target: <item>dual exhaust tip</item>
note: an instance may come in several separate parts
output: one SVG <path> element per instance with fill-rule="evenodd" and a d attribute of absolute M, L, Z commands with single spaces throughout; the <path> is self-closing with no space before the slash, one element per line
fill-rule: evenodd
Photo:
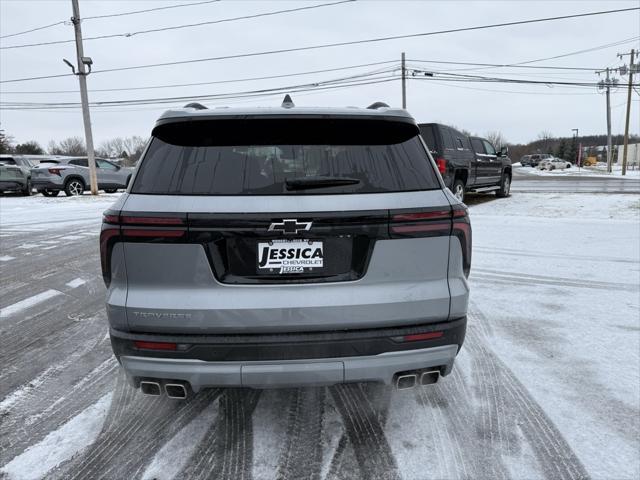
<path fill-rule="evenodd" d="M 184 383 L 162 383 L 152 380 L 142 380 L 140 383 L 141 392 L 146 395 L 155 396 L 160 396 L 164 389 L 164 392 L 168 398 L 177 399 L 186 399 L 188 395 L 188 386 Z"/>
<path fill-rule="evenodd" d="M 413 388 L 419 385 L 424 386 L 437 383 L 440 376 L 440 370 L 428 370 L 426 371 L 415 371 L 398 374 L 395 379 L 395 386 L 397 390 L 404 390 Z"/>

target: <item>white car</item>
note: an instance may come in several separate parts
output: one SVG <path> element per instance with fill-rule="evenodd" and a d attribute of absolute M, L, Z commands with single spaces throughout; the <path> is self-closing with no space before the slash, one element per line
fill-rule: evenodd
<path fill-rule="evenodd" d="M 573 165 L 569 162 L 559 158 L 553 157 L 549 159 L 541 160 L 537 167 L 538 169 L 543 170 L 549 170 L 549 171 L 557 169 L 563 170 L 569 168 Z"/>

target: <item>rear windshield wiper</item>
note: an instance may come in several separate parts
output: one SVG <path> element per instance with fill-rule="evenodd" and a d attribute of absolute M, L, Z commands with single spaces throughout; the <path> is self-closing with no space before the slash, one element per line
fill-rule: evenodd
<path fill-rule="evenodd" d="M 360 179 L 345 177 L 319 176 L 308 176 L 306 177 L 299 177 L 291 179 L 286 179 L 285 182 L 288 190 L 295 190 L 319 188 L 333 187 L 337 186 L 354 185 L 360 183 Z"/>

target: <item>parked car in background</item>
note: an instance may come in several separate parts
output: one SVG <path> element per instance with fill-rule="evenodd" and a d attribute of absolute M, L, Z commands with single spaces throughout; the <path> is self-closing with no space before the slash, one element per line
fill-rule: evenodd
<path fill-rule="evenodd" d="M 520 159 L 520 163 L 525 166 L 537 167 L 541 161 L 547 160 L 553 158 L 553 156 L 549 154 L 532 154 L 530 155 L 526 155 Z"/>
<path fill-rule="evenodd" d="M 439 171 L 446 185 L 460 201 L 464 201 L 465 191 L 484 192 L 495 191 L 499 197 L 509 196 L 512 172 L 511 162 L 507 155 L 507 150 L 496 151 L 494 147 L 488 140 L 478 137 L 470 137 L 449 126 L 435 123 L 419 124 L 422 137 L 429 149 L 435 160 Z"/>
<path fill-rule="evenodd" d="M 189 109 L 167 111 L 158 121 L 130 189 L 104 215 L 100 243 L 112 347 L 131 384 L 146 394 L 182 398 L 205 387 L 275 387 L 336 384 L 366 381 L 392 383 L 401 389 L 430 384 L 450 373 L 464 338 L 469 290 L 467 280 L 471 258 L 471 229 L 467 208 L 446 189 L 420 137 L 416 122 L 405 110 L 386 108 L 300 108 L 285 100 L 283 108 Z"/>
<path fill-rule="evenodd" d="M 39 163 L 27 156 L 17 155 L 6 155 L 4 154 L 0 156 L 0 193 L 7 192 L 20 192 L 24 195 L 31 195 L 32 191 L 32 178 L 31 169 Z"/>
<path fill-rule="evenodd" d="M 542 160 L 538 165 L 537 168 L 541 170 L 549 170 L 549 171 L 557 169 L 563 170 L 569 168 L 571 168 L 572 164 L 565 160 L 555 157 Z"/>
<path fill-rule="evenodd" d="M 38 166 L 32 169 L 32 184 L 36 190 L 46 196 L 56 196 L 63 190 L 67 196 L 79 195 L 91 187 L 87 157 L 64 157 L 60 158 L 42 160 Z M 98 183 L 98 188 L 112 194 L 121 188 L 126 188 L 133 172 L 133 168 L 122 167 L 101 158 L 96 158 L 96 171 Z"/>

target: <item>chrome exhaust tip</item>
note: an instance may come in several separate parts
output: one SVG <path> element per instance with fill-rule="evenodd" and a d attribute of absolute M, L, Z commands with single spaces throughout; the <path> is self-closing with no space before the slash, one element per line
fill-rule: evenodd
<path fill-rule="evenodd" d="M 439 379 L 440 375 L 440 374 L 439 370 L 434 370 L 432 371 L 425 371 L 421 373 L 420 378 L 420 386 L 424 386 L 437 383 Z"/>
<path fill-rule="evenodd" d="M 142 393 L 146 395 L 157 396 L 161 395 L 161 388 L 159 383 L 146 380 L 140 381 L 140 388 Z"/>
<path fill-rule="evenodd" d="M 399 390 L 410 389 L 416 386 L 417 378 L 417 374 L 406 374 L 404 375 L 398 375 L 396 379 L 396 389 Z"/>
<path fill-rule="evenodd" d="M 185 385 L 176 383 L 166 383 L 164 386 L 167 397 L 174 399 L 187 399 L 187 390 Z"/>

